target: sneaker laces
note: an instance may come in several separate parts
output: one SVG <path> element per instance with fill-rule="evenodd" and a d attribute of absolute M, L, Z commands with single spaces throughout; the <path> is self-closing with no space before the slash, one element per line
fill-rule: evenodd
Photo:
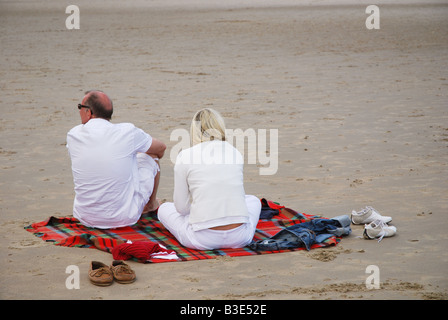
<path fill-rule="evenodd" d="M 370 206 L 365 206 L 367 207 L 363 210 L 367 211 L 371 211 L 373 216 L 375 219 L 383 217 L 381 215 L 381 214 L 372 207 Z"/>
<path fill-rule="evenodd" d="M 96 277 L 100 277 L 104 274 L 109 274 L 111 273 L 110 270 L 104 267 L 101 267 L 95 270 L 93 270 L 93 274 L 92 275 Z"/>
<path fill-rule="evenodd" d="M 119 265 L 114 266 L 115 271 L 118 273 L 123 273 L 132 274 L 132 271 L 130 267 L 126 265 L 121 264 Z"/>
<path fill-rule="evenodd" d="M 371 223 L 371 224 L 373 228 L 374 228 L 378 227 L 382 229 L 381 230 L 379 234 L 378 233 L 379 237 L 378 243 L 381 242 L 381 241 L 386 234 L 386 230 L 385 232 L 384 228 L 387 227 L 387 224 L 381 220 L 377 220 Z"/>
<path fill-rule="evenodd" d="M 358 212 L 354 211 L 353 210 L 352 214 L 361 215 L 362 215 L 368 212 L 368 210 L 366 206 L 365 208 L 363 208 L 359 211 Z"/>

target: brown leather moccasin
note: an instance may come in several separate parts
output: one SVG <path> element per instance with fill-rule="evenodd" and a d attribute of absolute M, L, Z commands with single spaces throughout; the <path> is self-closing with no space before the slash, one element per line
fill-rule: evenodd
<path fill-rule="evenodd" d="M 126 284 L 134 282 L 136 278 L 135 272 L 131 269 L 131 267 L 122 261 L 120 260 L 114 260 L 111 265 L 110 268 L 113 274 L 114 279 L 119 283 Z"/>
<path fill-rule="evenodd" d="M 112 284 L 113 282 L 113 274 L 111 270 L 108 266 L 101 262 L 96 261 L 92 261 L 90 265 L 89 276 L 90 281 L 94 284 L 98 286 L 108 286 Z"/>

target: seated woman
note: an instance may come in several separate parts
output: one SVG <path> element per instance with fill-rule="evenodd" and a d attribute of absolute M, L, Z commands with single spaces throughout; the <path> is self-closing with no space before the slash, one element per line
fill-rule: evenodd
<path fill-rule="evenodd" d="M 246 246 L 252 241 L 261 210 L 261 202 L 257 197 L 245 194 L 243 183 L 243 158 L 240 152 L 225 140 L 225 126 L 224 121 L 218 112 L 212 109 L 207 108 L 199 111 L 194 115 L 190 129 L 191 141 L 193 146 L 180 152 L 177 158 L 174 168 L 174 192 L 173 197 L 174 203 L 168 202 L 161 205 L 158 211 L 158 218 L 183 246 L 200 250 L 207 250 L 223 248 L 240 248 Z"/>

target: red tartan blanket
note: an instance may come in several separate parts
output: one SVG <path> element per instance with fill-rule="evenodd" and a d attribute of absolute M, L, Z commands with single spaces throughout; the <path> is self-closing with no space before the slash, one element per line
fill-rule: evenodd
<path fill-rule="evenodd" d="M 163 246 L 169 250 L 174 250 L 177 255 L 178 260 L 168 260 L 156 258 L 148 260 L 148 262 L 186 261 L 215 258 L 221 256 L 246 256 L 270 253 L 285 252 L 304 249 L 300 248 L 277 251 L 255 251 L 247 247 L 237 249 L 197 250 L 187 248 L 181 245 L 154 215 L 144 215 L 135 225 L 131 226 L 112 229 L 101 229 L 86 227 L 73 217 L 51 217 L 44 221 L 31 224 L 24 229 L 47 241 L 52 242 L 56 245 L 71 247 L 96 248 L 111 253 L 113 248 L 129 240 L 133 242 L 140 241 L 150 241 Z M 254 241 L 270 238 L 284 228 L 298 223 L 302 223 L 319 217 L 298 212 L 262 198 L 263 208 L 275 213 L 272 217 L 260 219 L 254 237 Z M 313 245 L 312 248 L 331 246 L 338 244 L 341 238 L 331 237 L 322 243 Z"/>

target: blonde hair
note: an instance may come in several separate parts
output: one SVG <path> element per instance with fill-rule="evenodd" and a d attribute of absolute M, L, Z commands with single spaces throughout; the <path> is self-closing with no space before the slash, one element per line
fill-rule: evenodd
<path fill-rule="evenodd" d="M 225 124 L 224 120 L 220 114 L 216 110 L 209 108 L 205 108 L 196 112 L 192 120 L 190 131 L 191 142 L 193 146 L 194 145 L 204 142 L 208 141 L 217 140 L 225 141 Z"/>

